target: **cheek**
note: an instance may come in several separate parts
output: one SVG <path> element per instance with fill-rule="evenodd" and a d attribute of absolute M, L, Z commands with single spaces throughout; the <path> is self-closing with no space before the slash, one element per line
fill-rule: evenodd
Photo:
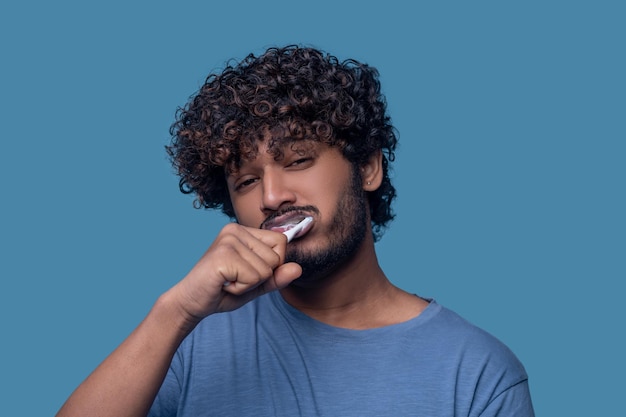
<path fill-rule="evenodd" d="M 320 213 L 329 220 L 333 219 L 337 216 L 342 200 L 348 197 L 348 193 L 351 191 L 348 185 L 348 181 L 344 178 L 339 182 L 337 177 L 322 183 L 316 188 L 312 203 L 314 205 L 319 209 Z"/>
<path fill-rule="evenodd" d="M 259 201 L 247 195 L 243 197 L 231 198 L 231 202 L 236 219 L 239 224 L 252 227 L 258 227 L 264 219 L 261 217 L 261 213 L 259 209 Z"/>
<path fill-rule="evenodd" d="M 327 195 L 334 195 L 343 191 L 350 180 L 352 176 L 352 166 L 340 156 L 337 155 L 326 159 L 323 163 L 316 167 L 316 171 L 315 175 L 316 179 L 315 184 L 315 188 L 319 189 Z"/>

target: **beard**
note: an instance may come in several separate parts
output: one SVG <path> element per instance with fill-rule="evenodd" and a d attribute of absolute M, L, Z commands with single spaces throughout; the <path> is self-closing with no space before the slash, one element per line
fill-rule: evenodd
<path fill-rule="evenodd" d="M 301 277 L 294 281 L 292 285 L 306 287 L 325 277 L 346 262 L 357 250 L 363 242 L 367 228 L 367 222 L 369 218 L 367 214 L 366 196 L 361 184 L 361 178 L 357 169 L 352 169 L 351 180 L 338 204 L 336 213 L 332 219 L 327 236 L 329 241 L 325 246 L 306 251 L 297 246 L 289 247 L 285 260 L 295 262 L 301 265 L 303 271 Z"/>

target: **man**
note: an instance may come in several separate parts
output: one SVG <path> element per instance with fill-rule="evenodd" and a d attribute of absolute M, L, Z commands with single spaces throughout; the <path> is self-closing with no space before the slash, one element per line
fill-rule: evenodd
<path fill-rule="evenodd" d="M 314 49 L 292 46 L 270 49 L 258 57 L 250 55 L 240 63 L 208 78 L 196 96 L 178 114 L 168 151 L 181 178 L 181 191 L 195 194 L 197 206 L 220 208 L 237 222 L 226 225 L 204 255 L 184 279 L 161 296 L 140 326 L 80 385 L 57 415 L 61 416 L 273 416 L 533 416 L 525 369 L 504 345 L 435 302 L 395 288 L 378 265 L 374 244 L 393 217 L 390 207 L 396 193 L 388 174 L 388 162 L 393 160 L 396 140 L 375 69 L 352 60 L 343 61 Z M 306 217 L 313 219 L 290 243 L 282 232 Z"/>

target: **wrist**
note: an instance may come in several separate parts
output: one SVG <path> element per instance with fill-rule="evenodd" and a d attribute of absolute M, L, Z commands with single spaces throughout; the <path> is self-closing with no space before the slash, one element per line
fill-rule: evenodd
<path fill-rule="evenodd" d="M 180 333 L 181 339 L 187 336 L 195 327 L 199 323 L 201 319 L 188 313 L 188 311 L 182 307 L 182 303 L 179 300 L 174 287 L 161 295 L 154 304 L 153 308 L 153 312 L 155 316 L 161 324 L 168 324 L 178 332 Z"/>

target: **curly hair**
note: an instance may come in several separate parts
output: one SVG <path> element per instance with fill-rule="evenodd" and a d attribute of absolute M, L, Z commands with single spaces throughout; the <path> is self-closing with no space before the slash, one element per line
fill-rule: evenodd
<path fill-rule="evenodd" d="M 376 152 L 381 151 L 383 155 L 383 182 L 377 190 L 367 193 L 374 236 L 377 241 L 387 225 L 394 217 L 390 204 L 397 194 L 389 178 L 389 162 L 394 160 L 397 137 L 386 110 L 386 101 L 381 91 L 378 72 L 375 68 L 351 59 L 340 62 L 336 57 L 313 48 L 291 45 L 282 48 L 274 47 L 257 57 L 252 53 L 238 63 L 231 61 L 221 73 L 208 75 L 204 84 L 185 106 L 176 111 L 176 120 L 169 129 L 173 141 L 165 148 L 180 179 L 179 186 L 183 193 L 196 195 L 194 207 L 217 208 L 231 218 L 235 216 L 226 183 L 227 172 L 238 168 L 242 162 L 255 157 L 260 143 L 267 140 L 267 147 L 276 159 L 281 158 L 284 145 L 303 140 L 319 141 L 339 148 L 344 156 L 355 168 L 361 166 Z"/>

